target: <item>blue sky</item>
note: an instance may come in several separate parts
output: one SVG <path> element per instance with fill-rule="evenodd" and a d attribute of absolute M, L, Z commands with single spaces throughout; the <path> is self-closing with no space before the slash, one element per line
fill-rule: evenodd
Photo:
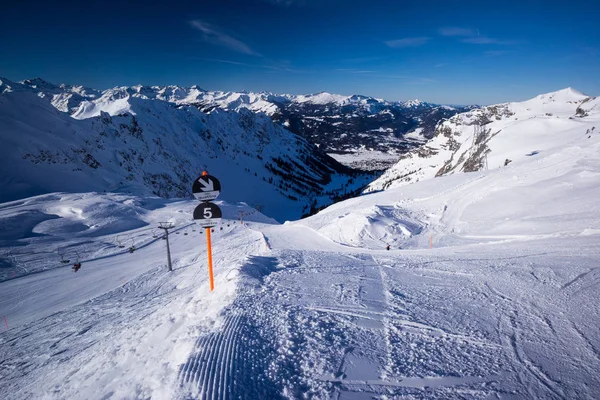
<path fill-rule="evenodd" d="M 485 104 L 524 99 L 570 86 L 591 95 L 600 95 L 600 1 L 481 1 L 320 0 L 207 0 L 158 2 L 136 1 L 89 0 L 84 2 L 17 1 L 3 6 L 3 17 L 0 26 L 0 76 L 13 80 L 41 77 L 52 82 L 78 84 L 103 89 L 119 85 L 196 85 L 211 90 L 241 90 L 301 94 L 325 91 L 347 95 L 361 94 L 393 100 L 420 99 L 433 102 L 460 104 L 474 103 Z"/>

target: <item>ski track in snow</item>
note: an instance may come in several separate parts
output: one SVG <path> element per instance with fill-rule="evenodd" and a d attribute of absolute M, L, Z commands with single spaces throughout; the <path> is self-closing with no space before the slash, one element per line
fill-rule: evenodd
<path fill-rule="evenodd" d="M 206 285 L 203 268 L 197 268 L 202 253 L 176 257 L 174 276 L 161 268 L 154 268 L 107 294 L 4 333 L 2 347 L 10 349 L 0 360 L 0 371 L 11 398 L 35 397 L 62 398 L 111 398 L 175 397 L 184 399 L 281 398 L 485 398 L 492 396 L 524 398 L 586 398 L 591 393 L 584 386 L 567 384 L 556 370 L 545 369 L 557 349 L 567 349 L 574 338 L 581 344 L 568 369 L 576 371 L 593 387 L 597 387 L 596 366 L 600 366 L 596 336 L 575 322 L 560 317 L 569 299 L 597 281 L 592 268 L 564 280 L 553 272 L 551 259 L 557 255 L 535 248 L 523 248 L 521 241 L 513 244 L 515 256 L 499 258 L 493 245 L 483 257 L 406 252 L 364 251 L 329 243 L 324 250 L 286 249 L 279 246 L 295 242 L 295 247 L 312 247 L 323 239 L 308 229 L 282 228 L 250 223 L 250 227 L 240 226 L 234 244 L 244 247 L 248 237 L 256 237 L 256 244 L 244 251 L 247 256 L 238 267 L 224 269 L 219 276 L 237 287 L 211 323 L 196 325 L 191 315 L 179 315 L 175 309 L 198 302 L 198 298 L 175 288 L 187 288 L 200 278 Z M 187 350 L 155 373 L 162 377 L 158 385 L 139 385 L 130 389 L 114 371 L 136 373 L 138 367 L 161 359 L 145 360 L 144 352 L 159 348 L 161 355 L 177 344 Z M 168 315 L 168 322 L 148 330 L 148 321 Z M 535 284 L 553 289 L 524 295 Z M 42 383 L 43 371 L 53 371 L 52 384 Z M 183 325 L 189 328 L 176 340 L 168 341 Z M 113 343 L 114 326 L 125 327 Z M 523 259 L 537 267 L 521 271 L 524 264 Z M 173 236 L 174 245 L 189 238 Z M 101 397 L 96 395 L 97 388 L 107 386 Z M 148 347 L 140 354 L 140 345 L 146 341 Z M 172 388 L 161 393 L 160 384 Z M 542 350 L 551 343 L 553 351 Z M 166 339 L 167 347 L 156 344 Z M 32 376 L 27 385 L 21 379 Z M 236 260 L 242 253 L 234 250 Z M 267 252 L 266 243 L 274 249 Z"/>

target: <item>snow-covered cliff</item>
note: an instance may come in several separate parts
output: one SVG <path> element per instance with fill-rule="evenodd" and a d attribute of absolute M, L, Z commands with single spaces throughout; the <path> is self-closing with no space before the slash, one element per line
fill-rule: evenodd
<path fill-rule="evenodd" d="M 401 160 L 370 185 L 364 192 L 370 192 L 404 185 L 414 182 L 454 173 L 499 168 L 565 145 L 576 140 L 585 140 L 590 134 L 597 134 L 600 123 L 600 98 L 590 97 L 570 88 L 542 95 L 527 101 L 492 105 L 456 115 L 438 124 L 435 131 L 435 136 L 422 147 L 403 155 Z"/>

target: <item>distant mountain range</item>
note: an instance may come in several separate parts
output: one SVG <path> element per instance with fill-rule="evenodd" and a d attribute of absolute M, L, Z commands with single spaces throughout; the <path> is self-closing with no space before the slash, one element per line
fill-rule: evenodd
<path fill-rule="evenodd" d="M 209 112 L 217 108 L 229 111 L 247 109 L 256 113 L 264 113 L 286 129 L 303 137 L 326 153 L 341 153 L 369 150 L 400 155 L 413 148 L 421 146 L 422 142 L 433 137 L 436 124 L 441 120 L 476 107 L 472 106 L 445 106 L 414 100 L 403 102 L 393 102 L 360 95 L 344 96 L 324 92 L 310 95 L 279 95 L 263 92 L 259 93 L 208 91 L 195 86 L 190 87 L 170 86 L 143 86 L 121 87 L 100 91 L 79 86 L 55 85 L 38 78 L 23 81 L 22 84 L 43 93 L 57 109 L 70 114 L 78 120 L 100 115 L 102 111 L 114 114 L 130 112 L 127 99 L 133 97 L 166 101 L 177 106 L 193 105 L 203 112 Z M 367 169 L 385 168 L 388 164 L 378 166 L 356 165 Z"/>

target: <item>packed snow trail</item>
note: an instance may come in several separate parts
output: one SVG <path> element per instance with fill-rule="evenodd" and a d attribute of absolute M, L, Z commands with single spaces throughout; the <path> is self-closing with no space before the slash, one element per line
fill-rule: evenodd
<path fill-rule="evenodd" d="M 580 307 L 581 297 L 565 292 L 562 274 L 571 274 L 572 242 L 560 240 L 548 251 L 546 242 L 514 243 L 508 246 L 486 245 L 479 249 L 480 258 L 469 252 L 451 257 L 437 252 L 340 252 L 333 252 L 326 243 L 327 251 L 277 249 L 277 241 L 270 239 L 277 227 L 263 227 L 274 249 L 271 256 L 253 259 L 241 269 L 246 271 L 244 290 L 225 312 L 227 320 L 220 330 L 198 340 L 195 351 L 181 369 L 180 379 L 190 398 L 276 398 L 280 397 L 355 398 L 388 397 L 431 398 L 487 398 L 491 396 L 518 398 L 592 398 L 600 382 L 595 372 L 600 366 L 596 345 L 598 337 L 596 325 L 571 316 L 573 307 Z M 590 238 L 577 258 L 588 266 L 600 257 Z M 292 236 L 302 230 L 288 229 L 284 242 L 315 244 L 306 232 Z M 599 306 L 594 302 L 584 306 L 586 315 L 596 315 Z M 599 283 L 592 280 L 593 289 L 586 289 L 585 299 Z M 562 362 L 556 363 L 556 354 L 561 354 Z"/>
<path fill-rule="evenodd" d="M 600 370 L 598 316 L 600 210 L 596 200 L 599 193 L 598 144 L 595 140 L 588 149 L 565 148 L 562 152 L 500 170 L 450 177 L 339 203 L 306 220 L 280 226 L 254 224 L 252 228 L 261 231 L 272 250 L 269 256 L 248 263 L 239 296 L 224 312 L 228 322 L 212 336 L 200 338 L 179 376 L 186 398 L 254 398 L 258 397 L 311 398 L 504 398 L 593 399 L 600 390 L 600 379 L 595 371 Z M 235 382 L 226 393 L 223 382 Z M 395 250 L 385 251 L 385 243 L 392 243 Z"/>
<path fill-rule="evenodd" d="M 0 308 L 8 317 L 10 329 L 0 335 L 0 373 L 3 397 L 10 399 L 37 398 L 82 399 L 107 398 L 137 398 L 146 397 L 170 399 L 177 395 L 177 369 L 192 350 L 194 342 L 200 333 L 219 321 L 219 311 L 235 297 L 237 269 L 247 256 L 260 253 L 264 248 L 263 236 L 231 221 L 221 230 L 217 228 L 213 238 L 216 290 L 214 295 L 208 292 L 205 237 L 199 231 L 170 236 L 174 270 L 170 273 L 166 267 L 165 241 L 160 240 L 131 254 L 127 253 L 84 263 L 80 272 L 74 273 L 69 266 L 44 271 L 0 283 Z"/>
<path fill-rule="evenodd" d="M 304 224 L 267 225 L 253 222 L 224 231 L 214 245 L 217 269 L 217 292 L 208 294 L 203 252 L 197 250 L 203 239 L 201 235 L 172 235 L 175 258 L 175 273 L 168 272 L 163 261 L 137 270 L 129 253 L 91 263 L 75 275 L 67 267 L 0 283 L 0 288 L 41 276 L 49 296 L 64 290 L 63 279 L 77 278 L 89 284 L 97 279 L 93 271 L 102 267 L 126 270 L 133 275 L 127 283 L 93 299 L 66 305 L 58 312 L 38 314 L 35 321 L 25 322 L 2 335 L 2 383 L 9 398 L 224 398 L 386 398 L 485 398 L 491 396 L 522 398 L 592 398 L 600 384 L 595 372 L 600 368 L 597 325 L 588 317 L 598 315 L 597 235 L 468 245 L 434 249 L 392 250 L 359 248 L 334 242 Z M 149 261 L 154 257 L 152 245 L 134 254 Z M 21 285 L 24 297 L 35 295 L 36 285 Z M 158 260 L 165 258 L 158 241 Z M 114 266 L 101 264 L 114 259 Z M 555 354 L 563 355 L 559 364 Z"/>

